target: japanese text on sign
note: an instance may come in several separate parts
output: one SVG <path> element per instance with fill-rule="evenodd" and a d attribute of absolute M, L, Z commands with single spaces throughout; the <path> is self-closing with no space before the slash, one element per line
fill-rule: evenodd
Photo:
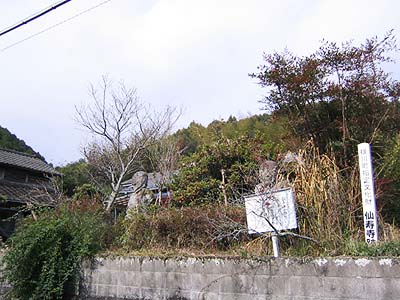
<path fill-rule="evenodd" d="M 378 228 L 376 208 L 374 188 L 374 181 L 370 147 L 368 143 L 363 143 L 358 145 L 358 149 L 359 163 L 361 186 L 361 190 L 363 205 L 364 228 L 365 230 L 365 241 L 368 243 L 372 243 L 378 241 Z"/>
<path fill-rule="evenodd" d="M 297 222 L 295 205 L 293 191 L 290 189 L 284 189 L 251 196 L 245 198 L 246 213 L 247 217 L 247 222 L 249 233 L 255 233 L 272 232 L 276 230 L 283 230 L 297 228 Z"/>

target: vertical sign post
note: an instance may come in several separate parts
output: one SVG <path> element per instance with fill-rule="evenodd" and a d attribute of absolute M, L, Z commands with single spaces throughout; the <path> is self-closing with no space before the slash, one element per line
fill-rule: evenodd
<path fill-rule="evenodd" d="M 378 227 L 376 205 L 375 198 L 374 185 L 374 181 L 370 145 L 367 143 L 362 143 L 358 145 L 359 167 L 360 171 L 361 189 L 363 205 L 364 228 L 365 230 L 365 239 L 366 243 L 370 244 L 378 241 Z"/>

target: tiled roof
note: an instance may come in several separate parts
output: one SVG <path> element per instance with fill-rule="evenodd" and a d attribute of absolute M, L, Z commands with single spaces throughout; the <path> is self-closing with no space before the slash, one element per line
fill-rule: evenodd
<path fill-rule="evenodd" d="M 126 207 L 129 201 L 130 195 L 134 193 L 142 179 L 143 173 L 138 172 L 131 179 L 124 181 L 121 185 L 121 189 L 115 202 L 115 205 L 118 206 Z M 146 188 L 154 193 L 159 190 L 158 184 L 162 179 L 162 175 L 158 171 L 153 173 L 145 173 L 147 176 L 147 184 Z M 164 197 L 168 198 L 171 196 L 163 192 Z"/>
<path fill-rule="evenodd" d="M 9 201 L 25 203 L 28 202 L 33 202 L 47 203 L 51 201 L 52 189 L 43 185 L 38 185 L 12 182 L 4 180 L 0 180 L 0 201 Z"/>
<path fill-rule="evenodd" d="M 122 188 L 121 192 L 124 193 L 130 193 L 134 192 L 134 187 L 142 180 L 141 173 L 139 177 L 135 176 L 135 175 L 139 173 L 136 173 L 132 178 L 123 182 L 122 183 Z M 150 190 L 157 190 L 158 188 L 157 184 L 162 180 L 161 175 L 158 171 L 153 173 L 146 173 L 147 175 L 147 184 L 146 188 Z"/>
<path fill-rule="evenodd" d="M 62 175 L 44 161 L 31 155 L 23 153 L 10 150 L 0 149 L 0 164 L 36 171 L 54 175 Z"/>

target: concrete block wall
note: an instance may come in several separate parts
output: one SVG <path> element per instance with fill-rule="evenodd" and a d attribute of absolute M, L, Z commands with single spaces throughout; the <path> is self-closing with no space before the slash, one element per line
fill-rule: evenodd
<path fill-rule="evenodd" d="M 80 291 L 82 299 L 181 300 L 230 300 L 234 299 L 243 300 L 292 300 L 343 299 L 400 300 L 400 260 L 392 258 L 375 259 L 331 258 L 305 259 L 282 258 L 278 259 L 257 259 L 203 258 L 149 258 L 139 257 L 121 258 L 98 258 L 92 264 L 86 263 L 84 268 L 82 285 Z"/>

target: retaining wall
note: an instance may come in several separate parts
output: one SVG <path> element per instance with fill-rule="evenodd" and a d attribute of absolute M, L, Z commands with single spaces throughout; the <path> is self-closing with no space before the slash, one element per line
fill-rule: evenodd
<path fill-rule="evenodd" d="M 188 299 L 209 300 L 258 300 L 265 299 L 282 300 L 351 299 L 400 300 L 400 260 L 387 258 L 383 259 L 322 258 L 316 259 L 261 259 L 257 260 L 243 259 L 213 258 L 145 258 L 133 257 L 131 258 L 97 259 L 91 265 L 85 264 L 82 284 L 80 291 L 82 299 L 113 299 L 184 300 Z"/>

